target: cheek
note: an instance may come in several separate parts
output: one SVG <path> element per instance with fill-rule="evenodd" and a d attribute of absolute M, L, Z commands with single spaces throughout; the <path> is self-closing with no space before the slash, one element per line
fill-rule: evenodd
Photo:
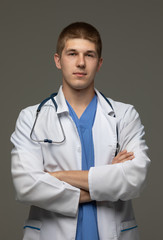
<path fill-rule="evenodd" d="M 93 76 L 94 75 L 96 74 L 98 70 L 98 66 L 96 64 L 94 67 L 92 67 L 91 71 Z"/>
<path fill-rule="evenodd" d="M 66 70 L 69 71 L 73 68 L 72 67 L 74 64 L 72 60 L 67 60 L 69 61 L 64 60 L 66 61 L 61 62 L 61 68 Z"/>
<path fill-rule="evenodd" d="M 99 65 L 97 61 L 96 60 L 92 60 L 92 61 L 87 62 L 87 67 L 92 71 L 90 72 L 94 72 L 93 73 L 98 71 L 99 67 Z"/>
<path fill-rule="evenodd" d="M 67 65 L 62 65 L 62 69 L 60 70 L 62 70 L 62 74 L 65 78 L 69 78 L 71 76 L 72 72 L 71 68 L 72 70 L 71 66 Z"/>

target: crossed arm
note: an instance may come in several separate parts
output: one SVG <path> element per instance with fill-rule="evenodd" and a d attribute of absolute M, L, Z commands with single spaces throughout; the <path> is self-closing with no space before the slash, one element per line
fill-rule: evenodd
<path fill-rule="evenodd" d="M 79 203 L 90 202 L 91 200 L 89 192 L 88 177 L 88 172 L 90 171 L 77 170 L 73 170 L 75 171 L 63 171 L 49 172 L 50 175 L 57 178 L 61 181 L 63 181 L 68 183 L 71 185 L 80 189 L 80 198 Z M 112 162 L 112 164 L 114 164 L 121 163 L 126 161 L 131 160 L 134 158 L 134 153 L 132 152 L 128 152 L 125 150 L 121 151 L 123 152 L 118 153 L 116 157 L 115 156 Z"/>

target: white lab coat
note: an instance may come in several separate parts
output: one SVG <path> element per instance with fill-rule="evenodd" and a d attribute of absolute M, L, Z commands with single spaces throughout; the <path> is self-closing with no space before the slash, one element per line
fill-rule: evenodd
<path fill-rule="evenodd" d="M 57 113 L 51 100 L 49 100 L 42 109 L 34 130 L 34 137 L 38 140 L 49 138 L 56 141 L 61 141 L 63 137 L 58 120 L 59 115 L 65 133 L 66 141 L 61 144 L 38 143 L 30 140 L 30 133 L 35 119 L 36 111 L 38 105 L 27 108 L 21 112 L 17 121 L 15 132 L 11 135 L 11 140 L 14 145 L 12 152 L 12 172 L 13 180 L 16 191 L 17 200 L 31 205 L 29 217 L 25 224 L 24 235 L 24 240 L 71 240 L 75 239 L 80 190 L 70 185 L 51 176 L 47 171 L 71 170 L 81 170 L 81 145 L 79 136 L 75 125 L 69 114 L 67 105 L 62 90 L 61 86 L 58 94 L 55 98 L 58 106 Z M 91 198 L 97 201 L 97 217 L 100 240 L 139 240 L 138 229 L 132 208 L 131 199 L 138 197 L 144 186 L 148 168 L 150 161 L 146 154 L 147 147 L 143 139 L 144 131 L 137 112 L 133 106 L 114 101 L 109 99 L 114 109 L 114 113 L 110 106 L 97 90 L 98 102 L 96 115 L 93 127 L 93 136 L 95 156 L 95 167 L 92 167 L 89 172 L 89 187 Z M 132 161 L 116 164 L 111 164 L 115 154 L 117 138 L 116 129 L 116 123 L 118 127 L 120 150 L 126 149 L 134 152 L 135 157 Z M 116 119 L 114 116 L 115 111 Z"/>

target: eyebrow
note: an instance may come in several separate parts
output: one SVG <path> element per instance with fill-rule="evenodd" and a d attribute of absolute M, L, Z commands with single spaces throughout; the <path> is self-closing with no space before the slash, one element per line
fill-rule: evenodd
<path fill-rule="evenodd" d="M 75 49 L 68 49 L 67 48 L 66 53 L 70 52 L 74 52 L 78 50 Z"/>
<path fill-rule="evenodd" d="M 92 53 L 96 55 L 97 55 L 96 51 L 92 50 L 85 51 L 88 53 Z"/>

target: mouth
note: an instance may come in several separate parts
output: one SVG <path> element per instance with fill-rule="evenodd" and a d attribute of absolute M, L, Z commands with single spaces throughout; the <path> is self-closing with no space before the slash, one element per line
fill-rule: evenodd
<path fill-rule="evenodd" d="M 79 77 L 82 77 L 87 75 L 87 73 L 83 72 L 74 72 L 73 75 L 75 75 Z"/>

